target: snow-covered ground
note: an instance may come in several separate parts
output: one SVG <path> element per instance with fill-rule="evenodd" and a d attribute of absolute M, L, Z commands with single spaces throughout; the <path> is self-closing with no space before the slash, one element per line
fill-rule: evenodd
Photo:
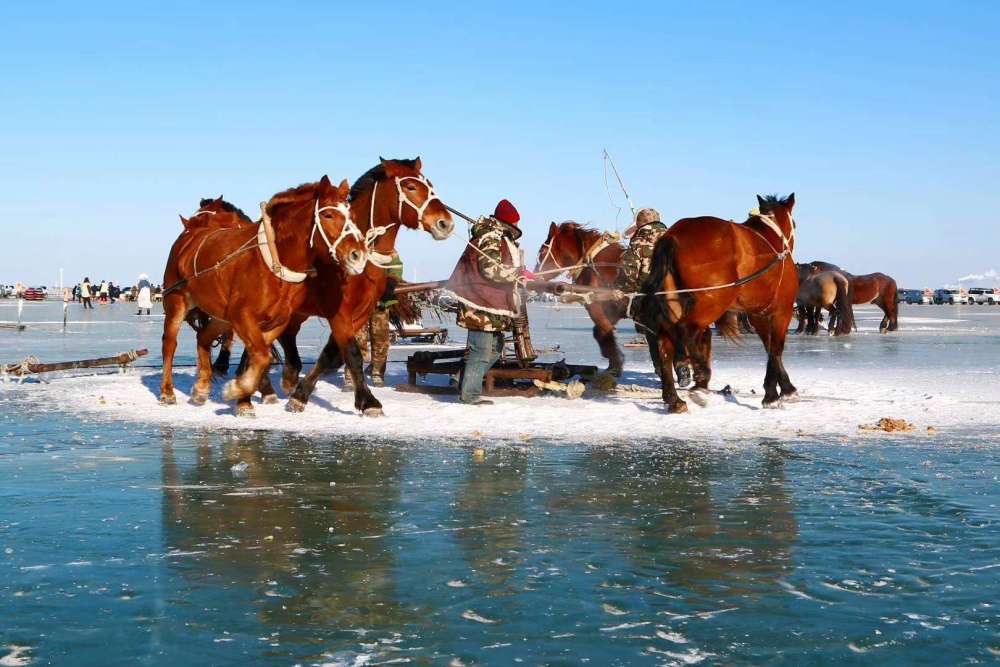
<path fill-rule="evenodd" d="M 690 414 L 666 415 L 656 392 L 657 382 L 645 350 L 627 350 L 627 373 L 621 382 L 649 388 L 646 396 L 589 396 L 573 401 L 557 395 L 529 398 L 497 398 L 493 406 L 471 407 L 458 404 L 456 398 L 402 393 L 388 387 L 373 390 L 386 409 L 384 418 L 363 418 L 353 410 L 353 395 L 342 392 L 338 383 L 322 381 L 304 414 L 286 413 L 284 404 L 256 405 L 256 419 L 238 418 L 221 398 L 221 384 L 215 385 L 210 403 L 198 407 L 187 403 L 194 372 L 188 367 L 177 372 L 178 405 L 158 405 L 159 371 L 139 368 L 128 375 L 103 374 L 55 378 L 49 383 L 0 388 L 0 399 L 32 400 L 101 419 L 149 422 L 196 427 L 281 430 L 409 439 L 538 438 L 591 442 L 672 438 L 701 441 L 730 439 L 859 436 L 859 425 L 891 417 L 912 422 L 917 432 L 902 437 L 929 437 L 928 426 L 940 435 L 977 433 L 995 438 L 1000 428 L 1000 308 L 904 307 L 899 333 L 881 336 L 874 332 L 881 314 L 871 308 L 858 309 L 860 332 L 847 338 L 789 336 L 786 364 L 801 399 L 774 411 L 760 408 L 765 357 L 755 337 L 736 345 L 717 340 L 712 388 L 733 387 L 733 396 L 710 395 L 704 405 L 689 399 Z M 67 334 L 43 308 L 26 310 L 27 332 L 3 334 L 0 359 L 9 362 L 31 352 L 48 361 L 108 354 L 132 347 L 150 347 L 147 364 L 158 366 L 159 319 L 137 320 L 126 306 L 105 307 L 94 315 L 73 313 Z M 533 337 L 538 348 L 561 346 L 554 359 L 564 356 L 572 363 L 600 363 L 584 310 L 574 307 L 538 306 L 532 312 Z M 403 360 L 415 347 L 394 347 L 388 385 L 406 381 Z M 315 323 L 303 335 L 303 357 L 313 358 L 327 330 Z M 190 361 L 193 345 L 185 338 L 180 361 Z M 622 341 L 634 334 L 627 322 L 621 329 Z M 451 324 L 453 336 L 463 333 Z"/>

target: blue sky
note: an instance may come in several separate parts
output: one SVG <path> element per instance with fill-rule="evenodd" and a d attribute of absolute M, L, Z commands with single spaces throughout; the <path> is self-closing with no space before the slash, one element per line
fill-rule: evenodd
<path fill-rule="evenodd" d="M 885 271 L 907 287 L 936 286 L 999 266 L 1000 51 L 1000 3 L 542 3 L 360 3 L 97 3 L 9 3 L 0 11 L 6 30 L 0 49 L 3 95 L 0 129 L 0 186 L 5 214 L 0 282 L 54 283 L 61 266 L 70 282 L 84 276 L 130 281 L 142 270 L 158 280 L 170 245 L 180 230 L 177 214 L 194 212 L 200 197 L 222 194 L 248 211 L 275 192 L 322 175 L 353 180 L 382 156 L 421 158 L 444 201 L 470 213 L 488 212 L 504 196 L 522 211 L 523 245 L 533 257 L 551 220 L 575 219 L 614 229 L 617 218 L 604 187 L 601 151 L 610 149 L 638 206 L 656 206 L 668 221 L 697 214 L 742 219 L 759 192 L 797 193 L 798 260 L 827 259 L 856 272 Z M 446 278 L 463 245 L 409 232 L 399 238 L 409 278 Z"/>

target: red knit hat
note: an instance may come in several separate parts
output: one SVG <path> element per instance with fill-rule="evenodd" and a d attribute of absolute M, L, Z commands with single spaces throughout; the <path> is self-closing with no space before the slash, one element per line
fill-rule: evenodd
<path fill-rule="evenodd" d="M 520 216 L 517 210 L 511 202 L 506 199 L 502 199 L 497 205 L 493 217 L 503 222 L 516 226 L 520 219 Z"/>

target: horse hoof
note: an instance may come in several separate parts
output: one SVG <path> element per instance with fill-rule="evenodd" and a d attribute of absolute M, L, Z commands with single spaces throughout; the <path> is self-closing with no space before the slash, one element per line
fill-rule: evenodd
<path fill-rule="evenodd" d="M 277 404 L 280 400 L 276 394 L 269 394 L 262 397 L 262 404 Z"/>
<path fill-rule="evenodd" d="M 177 401 L 175 395 L 171 394 L 161 394 L 159 401 L 160 405 L 175 405 Z"/>
<path fill-rule="evenodd" d="M 205 404 L 208 399 L 208 393 L 202 393 L 193 393 L 192 394 L 189 400 L 189 403 L 196 406 L 200 406 Z"/>
<path fill-rule="evenodd" d="M 776 399 L 770 400 L 765 399 L 762 403 L 762 407 L 765 409 L 780 409 L 782 406 L 782 402 L 780 398 Z"/>
<path fill-rule="evenodd" d="M 290 398 L 287 403 L 285 407 L 286 411 L 293 413 L 300 413 L 304 411 L 305 407 L 305 403 L 295 398 Z"/>
<path fill-rule="evenodd" d="M 241 392 L 239 390 L 235 380 L 231 380 L 223 385 L 222 395 L 224 399 L 228 401 L 237 399 L 241 396 Z"/>
<path fill-rule="evenodd" d="M 780 401 L 783 403 L 794 403 L 799 401 L 799 396 L 796 390 L 786 394 L 782 394 Z"/>
<path fill-rule="evenodd" d="M 255 418 L 256 417 L 254 409 L 252 406 L 244 405 L 238 405 L 236 408 L 236 415 L 239 417 Z"/>
<path fill-rule="evenodd" d="M 688 412 L 688 406 L 684 401 L 678 400 L 667 406 L 667 412 L 670 414 L 680 414 Z"/>
<path fill-rule="evenodd" d="M 379 417 L 384 416 L 383 408 L 375 407 L 370 407 L 363 410 L 363 415 L 366 417 Z"/>

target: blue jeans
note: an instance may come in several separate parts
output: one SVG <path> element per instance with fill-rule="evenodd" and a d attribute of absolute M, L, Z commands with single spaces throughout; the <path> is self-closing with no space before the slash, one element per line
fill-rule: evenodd
<path fill-rule="evenodd" d="M 487 372 L 500 358 L 504 344 L 504 337 L 503 332 L 490 332 L 469 330 L 467 338 L 467 359 L 465 363 L 460 382 L 460 402 L 465 403 L 473 403 L 481 398 L 484 379 Z"/>

